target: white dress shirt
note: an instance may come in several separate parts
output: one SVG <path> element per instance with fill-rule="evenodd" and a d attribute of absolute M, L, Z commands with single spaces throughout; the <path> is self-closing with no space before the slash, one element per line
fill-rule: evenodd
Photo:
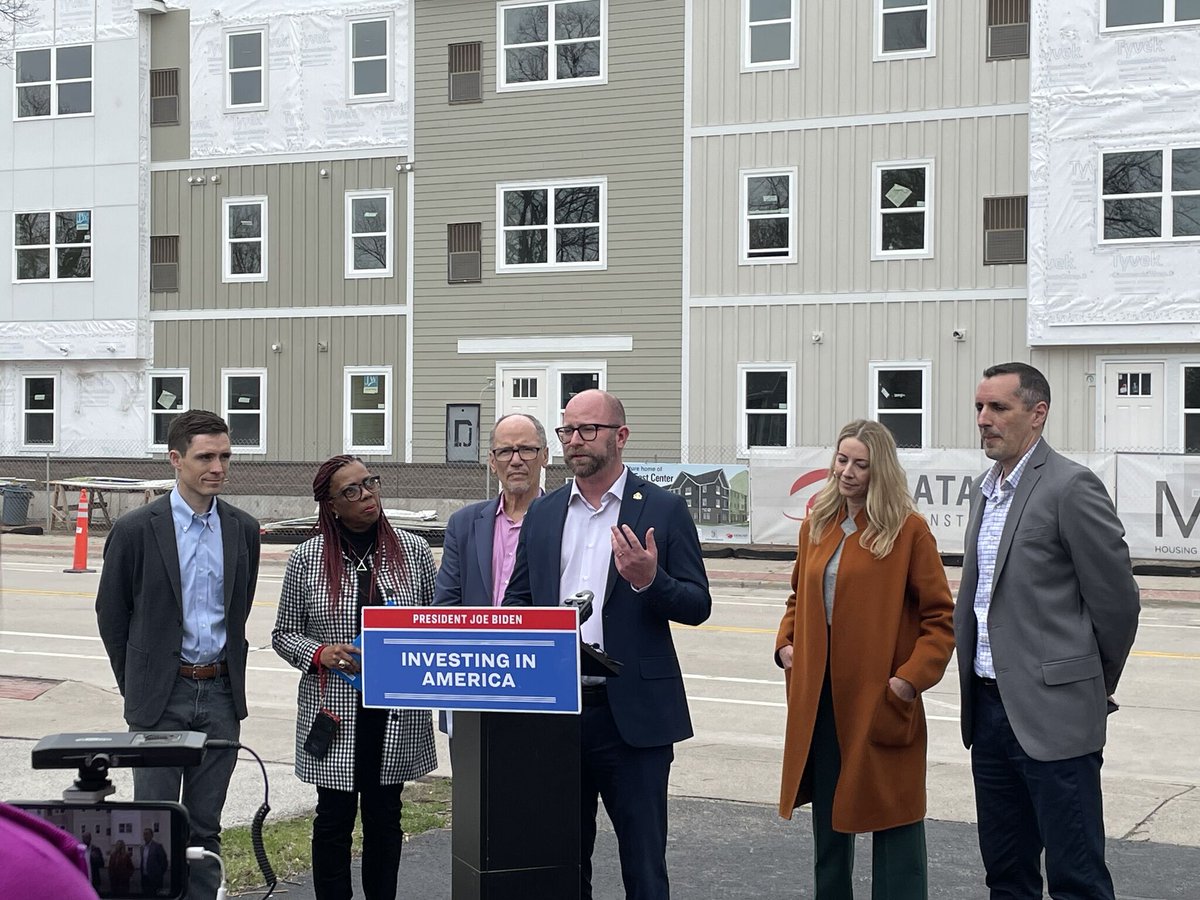
<path fill-rule="evenodd" d="M 603 608 L 612 558 L 611 528 L 617 525 L 628 469 L 624 467 L 619 477 L 603 494 L 598 508 L 592 507 L 580 492 L 576 481 L 572 484 L 562 536 L 560 568 L 560 600 L 587 589 L 593 593 L 592 615 L 581 627 L 581 637 L 587 643 L 604 648 L 603 621 Z"/>

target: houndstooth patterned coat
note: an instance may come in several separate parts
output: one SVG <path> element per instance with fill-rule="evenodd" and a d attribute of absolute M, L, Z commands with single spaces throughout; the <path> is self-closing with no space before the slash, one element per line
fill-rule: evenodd
<path fill-rule="evenodd" d="M 327 755 L 319 761 L 302 749 L 320 705 L 319 674 L 311 661 L 321 644 L 351 642 L 360 631 L 357 601 L 357 581 L 350 560 L 346 560 L 337 610 L 332 615 L 322 567 L 323 536 L 318 535 L 298 546 L 290 557 L 284 577 L 272 643 L 277 654 L 303 673 L 299 684 L 295 760 L 295 773 L 300 780 L 326 788 L 345 791 L 354 790 L 354 747 L 357 706 L 356 689 L 331 672 L 327 679 L 325 706 L 340 717 L 341 723 Z M 430 712 L 423 710 L 391 710 L 386 730 L 379 783 L 393 786 L 422 776 L 436 768 L 437 762 Z M 387 605 L 431 605 L 436 570 L 428 543 L 422 539 L 397 529 L 405 563 L 404 579 L 397 579 L 386 571 L 377 574 L 377 588 Z"/>

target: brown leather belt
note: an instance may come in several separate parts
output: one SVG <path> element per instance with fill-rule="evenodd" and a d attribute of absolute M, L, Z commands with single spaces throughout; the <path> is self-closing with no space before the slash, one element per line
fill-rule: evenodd
<path fill-rule="evenodd" d="M 181 677 L 199 680 L 208 680 L 228 674 L 228 668 L 226 662 L 220 661 L 212 664 L 199 665 L 181 664 L 179 672 Z"/>

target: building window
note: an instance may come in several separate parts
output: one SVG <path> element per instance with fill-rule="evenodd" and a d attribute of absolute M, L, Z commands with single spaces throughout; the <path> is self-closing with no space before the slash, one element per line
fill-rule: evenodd
<path fill-rule="evenodd" d="M 794 431 L 794 366 L 773 364 L 739 364 L 738 369 L 739 397 L 738 454 L 745 457 L 751 448 L 792 446 Z"/>
<path fill-rule="evenodd" d="M 795 262 L 795 210 L 790 201 L 796 176 L 796 169 L 782 171 L 770 171 L 758 170 L 742 172 L 741 193 L 743 216 L 741 232 L 741 263 L 768 262 Z"/>
<path fill-rule="evenodd" d="M 926 362 L 910 363 L 871 363 L 870 370 L 870 381 L 872 388 L 870 416 L 890 429 L 899 448 L 921 448 L 929 445 L 929 403 L 928 392 L 930 364 Z"/>
<path fill-rule="evenodd" d="M 265 417 L 266 387 L 267 373 L 265 369 L 224 369 L 222 373 L 222 414 L 229 426 L 231 443 L 234 449 L 243 452 L 266 453 Z"/>
<path fill-rule="evenodd" d="M 877 34 L 876 60 L 934 55 L 934 0 L 875 0 L 877 12 L 876 30 Z"/>
<path fill-rule="evenodd" d="M 559 404 L 558 421 L 562 421 L 566 406 L 570 400 L 583 391 L 595 389 L 603 389 L 603 372 L 599 369 L 589 369 L 577 371 L 559 371 Z"/>
<path fill-rule="evenodd" d="M 179 68 L 150 70 L 150 126 L 179 124 L 179 90 L 178 86 Z"/>
<path fill-rule="evenodd" d="M 1183 367 L 1183 401 L 1184 453 L 1200 453 L 1200 365 L 1188 365 Z"/>
<path fill-rule="evenodd" d="M 1135 28 L 1177 24 L 1183 24 L 1200 21 L 1200 0 L 1105 0 L 1105 29 Z"/>
<path fill-rule="evenodd" d="M 188 408 L 189 372 L 186 368 L 175 370 L 154 370 L 149 373 L 150 390 L 149 394 L 150 414 L 150 444 L 152 450 L 167 451 L 167 437 L 171 422 L 183 411 Z"/>
<path fill-rule="evenodd" d="M 267 280 L 267 267 L 265 251 L 267 236 L 267 201 L 265 197 L 244 197 L 223 199 L 223 281 L 228 282 L 250 282 Z"/>
<path fill-rule="evenodd" d="M 92 45 L 87 45 L 21 50 L 15 53 L 16 118 L 61 117 L 89 115 L 93 113 L 92 92 Z"/>
<path fill-rule="evenodd" d="M 57 417 L 58 376 L 54 374 L 31 374 L 22 376 L 22 444 L 27 449 L 55 449 L 58 440 Z"/>
<path fill-rule="evenodd" d="M 392 23 L 390 17 L 350 21 L 349 83 L 351 100 L 376 100 L 390 98 L 392 91 L 391 87 L 390 36 Z"/>
<path fill-rule="evenodd" d="M 346 367 L 345 372 L 344 417 L 344 448 L 346 453 L 359 453 L 385 455 L 391 453 L 391 367 Z"/>
<path fill-rule="evenodd" d="M 606 179 L 591 179 L 581 182 L 553 182 L 497 185 L 497 220 L 499 224 L 496 272 L 506 272 L 545 269 L 604 269 L 606 264 Z"/>
<path fill-rule="evenodd" d="M 266 31 L 264 28 L 226 33 L 226 107 L 231 110 L 245 110 L 264 109 L 267 105 L 267 67 L 265 63 Z"/>
<path fill-rule="evenodd" d="M 745 16 L 743 58 L 745 69 L 766 69 L 796 67 L 798 63 L 798 36 L 796 0 L 742 0 Z"/>
<path fill-rule="evenodd" d="M 393 268 L 392 247 L 393 195 L 392 191 L 349 191 L 345 196 L 346 240 L 345 252 L 346 260 L 345 274 L 347 278 L 378 277 L 391 277 Z"/>
<path fill-rule="evenodd" d="M 1170 240 L 1193 240 L 1200 236 L 1200 147 L 1169 148 L 1102 154 L 1102 242 L 1120 242 Z"/>
<path fill-rule="evenodd" d="M 86 280 L 92 278 L 91 239 L 91 210 L 69 210 L 16 213 L 14 219 L 15 281 Z"/>
<path fill-rule="evenodd" d="M 875 196 L 873 258 L 880 259 L 899 257 L 932 257 L 932 161 L 921 161 L 877 163 L 874 168 L 874 180 Z"/>
<path fill-rule="evenodd" d="M 555 0 L 541 3 L 502 3 L 497 8 L 499 43 L 497 86 L 498 91 L 546 87 L 603 83 L 606 78 L 605 28 L 608 0 Z"/>

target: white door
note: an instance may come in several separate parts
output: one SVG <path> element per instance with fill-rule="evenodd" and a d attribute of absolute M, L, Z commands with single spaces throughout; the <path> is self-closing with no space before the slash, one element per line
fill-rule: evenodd
<path fill-rule="evenodd" d="M 1159 451 L 1164 448 L 1164 383 L 1165 363 L 1123 362 L 1105 363 L 1104 378 L 1104 429 L 1106 450 L 1132 450 Z"/>
<path fill-rule="evenodd" d="M 496 418 L 513 413 L 521 413 L 536 416 L 540 422 L 547 422 L 550 401 L 548 387 L 548 373 L 546 368 L 501 368 L 500 373 L 501 386 L 500 395 L 500 407 Z"/>

